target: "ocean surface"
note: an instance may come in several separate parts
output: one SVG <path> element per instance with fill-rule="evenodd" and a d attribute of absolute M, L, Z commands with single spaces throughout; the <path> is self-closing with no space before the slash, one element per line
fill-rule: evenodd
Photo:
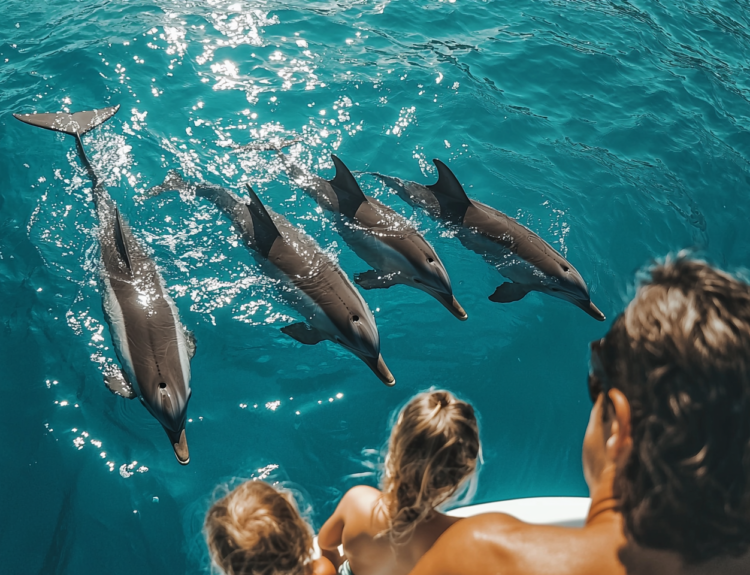
<path fill-rule="evenodd" d="M 377 484 L 377 455 L 387 436 L 390 413 L 415 393 L 433 386 L 450 389 L 475 405 L 481 417 L 484 461 L 475 502 L 532 496 L 587 495 L 580 464 L 580 448 L 590 406 L 586 390 L 589 341 L 600 336 L 633 294 L 636 272 L 654 259 L 687 248 L 732 271 L 748 265 L 750 250 L 750 4 L 746 1 L 649 1 L 225 0 L 1 1 L 0 6 L 0 436 L 0 572 L 5 574 L 206 573 L 210 568 L 200 529 L 216 486 L 239 478 L 264 477 L 296 487 L 317 527 L 328 517 L 344 490 L 358 483 Z M 608 322 L 601 324 L 566 302 L 536 293 L 509 305 L 487 300 L 504 278 L 441 225 L 413 209 L 371 176 L 360 176 L 363 189 L 412 220 L 439 252 L 470 319 L 460 323 L 432 298 L 406 286 L 362 292 L 378 320 L 383 356 L 398 383 L 388 389 L 356 358 L 330 343 L 304 347 L 278 331 L 301 318 L 280 298 L 222 214 L 205 200 L 183 199 L 176 193 L 145 200 L 144 191 L 160 183 L 170 169 L 239 191 L 249 181 L 268 205 L 305 229 L 350 275 L 367 270 L 308 196 L 290 184 L 274 153 L 234 154 L 233 146 L 299 137 L 298 161 L 320 175 L 333 178 L 332 152 L 354 170 L 370 170 L 430 184 L 436 180 L 432 157 L 447 162 L 471 196 L 514 217 L 554 245 L 581 273 Z M 27 126 L 13 119 L 12 112 L 80 111 L 119 104 L 115 118 L 83 138 L 94 164 L 138 237 L 152 252 L 186 325 L 197 336 L 187 430 L 192 463 L 179 466 L 163 430 L 139 402 L 117 398 L 103 386 L 102 369 L 116 359 L 99 292 L 96 226 L 88 179 L 76 156 L 72 138 Z"/>

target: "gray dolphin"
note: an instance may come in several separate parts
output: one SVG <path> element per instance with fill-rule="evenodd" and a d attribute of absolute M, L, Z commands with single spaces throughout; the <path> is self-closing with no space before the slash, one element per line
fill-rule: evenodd
<path fill-rule="evenodd" d="M 470 199 L 455 176 L 443 162 L 433 159 L 438 171 L 438 182 L 427 186 L 373 172 L 368 173 L 379 178 L 398 193 L 400 197 L 412 205 L 422 207 L 434 218 L 456 226 L 460 241 L 468 248 L 483 256 L 486 261 L 512 282 L 501 284 L 489 298 L 492 302 L 505 303 L 519 300 L 532 291 L 538 291 L 569 302 L 580 308 L 596 320 L 603 321 L 606 316 L 592 303 L 587 285 L 577 270 L 547 242 L 511 217 L 487 205 Z"/>
<path fill-rule="evenodd" d="M 203 197 L 211 201 L 227 214 L 244 241 L 266 273 L 281 282 L 287 289 L 280 290 L 285 299 L 307 319 L 308 324 L 301 322 L 286 326 L 280 330 L 302 344 L 313 345 L 328 339 L 337 343 L 361 359 L 383 383 L 391 387 L 396 382 L 380 354 L 380 338 L 372 312 L 362 297 L 338 265 L 323 251 L 313 239 L 291 223 L 283 216 L 264 206 L 253 190 L 247 185 L 249 201 L 243 200 L 226 188 L 203 182 L 187 183 L 177 171 L 170 171 L 162 184 L 151 189 L 147 194 L 154 196 L 166 191 L 176 190 Z"/>
<path fill-rule="evenodd" d="M 334 225 L 339 233 L 356 254 L 374 269 L 355 275 L 355 282 L 365 289 L 387 288 L 400 283 L 422 290 L 436 299 L 458 319 L 467 320 L 467 314 L 455 298 L 447 271 L 433 248 L 406 218 L 374 198 L 364 194 L 350 171 L 336 155 L 331 156 L 336 169 L 335 177 L 330 181 L 302 169 L 278 148 L 274 148 L 281 158 L 290 178 L 318 203 L 324 209 L 335 214 Z M 251 144 L 250 149 L 259 149 Z"/>
<path fill-rule="evenodd" d="M 195 343 L 191 333 L 185 329 L 156 265 L 134 235 L 90 163 L 80 137 L 113 116 L 120 105 L 103 109 L 75 113 L 13 114 L 17 119 L 31 125 L 71 135 L 75 138 L 78 154 L 92 181 L 92 195 L 99 222 L 98 238 L 101 250 L 101 275 L 104 314 L 109 324 L 114 346 L 122 368 L 105 376 L 105 384 L 114 394 L 130 399 L 138 397 L 147 410 L 158 420 L 168 435 L 179 463 L 186 465 L 190 460 L 185 431 L 187 407 L 191 395 L 190 380 L 190 361 L 195 351 Z"/>

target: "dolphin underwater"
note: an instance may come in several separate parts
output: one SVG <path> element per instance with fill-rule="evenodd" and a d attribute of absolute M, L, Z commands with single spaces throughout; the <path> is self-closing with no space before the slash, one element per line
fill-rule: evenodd
<path fill-rule="evenodd" d="M 105 375 L 105 384 L 114 394 L 130 399 L 137 397 L 146 408 L 159 422 L 167 433 L 179 464 L 187 465 L 190 461 L 185 429 L 188 402 L 191 396 L 190 377 L 190 360 L 195 352 L 195 340 L 180 321 L 177 309 L 168 292 L 155 263 L 133 234 L 131 228 L 123 219 L 118 208 L 94 170 L 85 152 L 81 137 L 113 116 L 120 105 L 103 109 L 73 113 L 13 114 L 17 119 L 28 124 L 73 136 L 76 141 L 77 152 L 92 181 L 92 195 L 99 222 L 98 238 L 101 250 L 101 275 L 104 314 L 109 324 L 114 346 L 122 368 Z"/>
<path fill-rule="evenodd" d="M 511 281 L 501 284 L 489 298 L 492 302 L 505 303 L 521 300 L 530 291 L 538 291 L 569 302 L 581 309 L 596 320 L 605 321 L 605 315 L 592 303 L 587 285 L 577 270 L 547 242 L 511 217 L 485 204 L 470 199 L 451 170 L 441 160 L 433 159 L 438 171 L 438 182 L 427 186 L 414 182 L 406 181 L 374 172 L 365 172 L 380 179 L 398 193 L 400 197 L 412 205 L 422 207 L 435 219 L 444 221 L 457 227 L 458 237 L 465 247 L 481 255 L 487 262 L 496 267 L 501 274 Z"/>
<path fill-rule="evenodd" d="M 355 282 L 364 289 L 388 288 L 394 285 L 402 284 L 422 290 L 440 302 L 449 312 L 462 321 L 468 317 L 465 311 L 455 298 L 447 271 L 433 248 L 406 218 L 374 198 L 364 194 L 351 172 L 337 156 L 331 155 L 336 169 L 335 177 L 331 180 L 309 173 L 293 163 L 278 147 L 274 148 L 281 158 L 289 177 L 318 203 L 320 207 L 335 214 L 334 225 L 342 237 L 358 256 L 375 269 L 355 275 Z"/>
<path fill-rule="evenodd" d="M 385 385 L 392 386 L 396 381 L 380 355 L 380 338 L 373 314 L 362 297 L 341 269 L 318 245 L 315 241 L 283 216 L 264 206 L 251 187 L 247 185 L 249 201 L 244 200 L 225 188 L 204 182 L 194 183 L 186 182 L 175 170 L 169 172 L 164 182 L 148 191 L 147 195 L 153 196 L 173 190 L 195 194 L 211 201 L 228 215 L 248 248 L 253 252 L 256 260 L 270 276 L 281 282 L 286 289 L 280 290 L 285 299 L 306 318 L 308 323 L 301 322 L 286 326 L 280 330 L 302 344 L 314 345 L 326 339 L 337 343 L 361 359 Z"/>

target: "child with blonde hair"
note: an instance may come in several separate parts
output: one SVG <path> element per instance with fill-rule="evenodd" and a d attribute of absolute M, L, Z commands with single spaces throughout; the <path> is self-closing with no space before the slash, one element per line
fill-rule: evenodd
<path fill-rule="evenodd" d="M 339 575 L 407 575 L 445 530 L 459 520 L 439 512 L 438 508 L 464 489 L 475 474 L 480 453 L 478 423 L 472 406 L 458 399 L 447 391 L 429 391 L 417 395 L 402 409 L 392 430 L 385 459 L 381 491 L 368 486 L 356 486 L 345 494 L 334 513 L 323 526 L 319 534 L 318 543 L 323 550 L 334 550 L 342 544 L 346 560 L 339 568 Z"/>
<path fill-rule="evenodd" d="M 313 531 L 300 515 L 291 493 L 279 490 L 264 482 L 251 480 L 243 483 L 212 505 L 205 518 L 204 531 L 213 563 L 227 575 L 335 575 L 335 567 L 325 558 L 313 559 Z"/>

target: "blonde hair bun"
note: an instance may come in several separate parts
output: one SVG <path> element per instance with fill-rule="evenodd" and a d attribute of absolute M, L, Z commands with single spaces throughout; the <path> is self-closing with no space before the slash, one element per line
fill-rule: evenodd
<path fill-rule="evenodd" d="M 476 471 L 480 448 L 478 424 L 473 407 L 468 403 L 457 399 L 450 391 L 436 390 L 418 394 L 401 410 L 390 437 L 383 475 L 382 498 L 389 524 L 388 528 L 383 534 L 388 534 L 395 543 L 408 539 L 419 523 L 429 518 L 437 507 L 450 499 Z"/>

